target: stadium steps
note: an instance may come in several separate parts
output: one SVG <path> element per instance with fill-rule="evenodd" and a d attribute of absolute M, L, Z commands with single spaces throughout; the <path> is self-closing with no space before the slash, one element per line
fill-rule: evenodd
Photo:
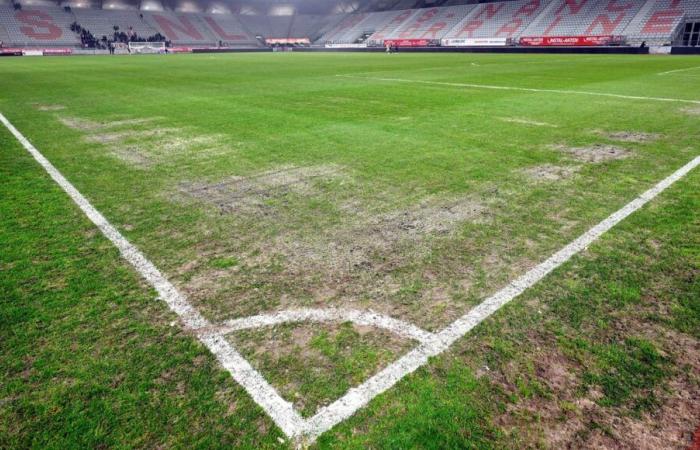
<path fill-rule="evenodd" d="M 663 45 L 671 42 L 678 32 L 686 17 L 694 15 L 700 15 L 700 0 L 685 0 L 681 1 L 677 8 L 673 8 L 673 0 L 648 0 L 646 5 L 633 21 L 629 23 L 624 33 L 628 38 L 628 43 L 635 45 L 645 41 L 650 45 Z M 663 14 L 664 11 L 682 11 L 682 13 L 675 16 L 672 21 L 670 29 L 663 30 L 646 29 L 647 25 L 656 13 Z"/>
<path fill-rule="evenodd" d="M 576 9 L 564 0 L 555 0 L 552 4 L 553 9 L 549 9 L 526 29 L 525 34 L 529 36 L 569 36 L 592 35 L 621 35 L 630 22 L 644 6 L 644 2 L 632 2 L 622 3 L 627 7 L 621 11 L 609 11 L 605 8 L 613 5 L 613 0 L 589 0 Z M 600 17 L 610 22 L 605 24 L 598 20 Z M 619 3 L 613 6 L 618 7 Z"/>
<path fill-rule="evenodd" d="M 0 5 L 0 24 L 5 28 L 9 38 L 9 43 L 15 46 L 37 47 L 66 46 L 78 46 L 80 42 L 76 35 L 70 29 L 70 24 L 73 20 L 73 16 L 58 7 L 28 7 L 15 11 L 13 7 L 6 5 Z M 49 26 L 28 24 L 27 20 L 39 20 L 45 22 Z"/>
<path fill-rule="evenodd" d="M 3 45 L 6 45 L 11 42 L 11 38 L 9 33 L 4 25 L 0 24 L 0 42 L 3 42 Z"/>
<path fill-rule="evenodd" d="M 391 11 L 387 17 L 387 20 L 368 38 L 368 42 L 381 42 L 406 23 L 414 18 L 419 11 L 413 10 L 402 10 L 400 11 Z"/>
<path fill-rule="evenodd" d="M 104 36 L 111 38 L 114 34 L 113 26 L 118 26 L 120 31 L 125 32 L 131 27 L 134 32 L 140 37 L 145 38 L 156 34 L 158 30 L 147 23 L 139 16 L 139 12 L 130 10 L 116 11 L 110 11 L 87 9 L 74 9 L 73 12 L 79 25 L 88 30 L 99 40 Z"/>
<path fill-rule="evenodd" d="M 521 36 L 527 27 L 527 23 L 538 19 L 552 4 L 541 4 L 527 16 L 522 13 L 523 8 L 530 4 L 530 0 L 518 0 L 513 2 L 501 3 L 484 3 L 476 5 L 465 5 L 472 7 L 465 11 L 465 17 L 443 36 L 447 38 L 516 38 Z M 522 24 L 513 31 L 505 33 L 501 31 L 505 25 L 513 23 L 517 18 Z"/>
<path fill-rule="evenodd" d="M 469 5 L 460 5 L 462 6 L 442 7 L 438 7 L 418 10 L 417 14 L 396 30 L 386 37 L 389 39 L 439 39 L 445 36 L 458 23 L 468 14 L 471 9 Z M 443 25 L 443 28 L 437 29 L 438 25 Z"/>
<path fill-rule="evenodd" d="M 536 30 L 539 25 L 539 22 L 554 17 L 554 13 L 559 6 L 558 2 L 551 0 L 549 0 L 542 10 L 525 28 L 519 37 L 528 36 L 539 36 L 536 34 L 531 34 L 537 32 Z"/>

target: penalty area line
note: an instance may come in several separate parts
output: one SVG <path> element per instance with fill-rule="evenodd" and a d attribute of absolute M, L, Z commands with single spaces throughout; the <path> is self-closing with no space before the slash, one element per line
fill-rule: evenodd
<path fill-rule="evenodd" d="M 397 78 L 375 77 L 348 75 L 337 74 L 336 77 L 355 79 L 360 79 L 387 82 L 407 83 L 466 88 L 492 90 L 515 91 L 541 93 L 551 93 L 569 95 L 580 95 L 606 97 L 633 100 L 686 103 L 700 105 L 700 100 L 693 100 L 664 97 L 659 97 L 637 96 L 602 92 L 573 90 L 551 89 L 531 88 L 512 86 L 492 85 L 469 83 L 445 82 Z"/>
<path fill-rule="evenodd" d="M 696 66 L 694 67 L 686 68 L 673 70 L 657 73 L 657 75 L 664 75 L 682 72 L 695 70 L 700 69 L 700 66 Z"/>

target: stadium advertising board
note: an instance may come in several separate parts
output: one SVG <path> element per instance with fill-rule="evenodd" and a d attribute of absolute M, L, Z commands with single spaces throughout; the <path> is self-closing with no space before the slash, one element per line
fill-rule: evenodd
<path fill-rule="evenodd" d="M 310 44 L 310 40 L 307 38 L 265 38 L 265 43 L 269 45 L 280 44 Z"/>
<path fill-rule="evenodd" d="M 439 44 L 439 41 L 435 40 L 427 39 L 384 39 L 384 45 L 388 45 L 402 47 L 418 47 L 435 46 Z"/>
<path fill-rule="evenodd" d="M 23 52 L 21 48 L 0 48 L 0 56 L 22 56 Z"/>
<path fill-rule="evenodd" d="M 466 47 L 473 46 L 503 46 L 507 45 L 508 39 L 506 38 L 465 38 L 463 39 L 442 39 L 441 43 L 444 46 L 462 46 Z"/>
<path fill-rule="evenodd" d="M 522 37 L 520 40 L 520 45 L 525 46 L 602 46 L 611 44 L 615 40 L 614 36 L 607 35 L 605 36 L 561 36 L 539 37 Z"/>
<path fill-rule="evenodd" d="M 53 48 L 51 49 L 43 49 L 42 54 L 45 56 L 50 56 L 71 55 L 72 53 L 72 49 L 68 48 Z"/>
<path fill-rule="evenodd" d="M 344 43 L 346 44 L 340 43 L 329 43 L 325 44 L 326 49 L 327 48 L 364 48 L 368 47 L 366 43 Z"/>

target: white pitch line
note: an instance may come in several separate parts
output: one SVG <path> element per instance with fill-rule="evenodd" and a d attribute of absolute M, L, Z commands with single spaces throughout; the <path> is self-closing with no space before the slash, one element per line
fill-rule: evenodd
<path fill-rule="evenodd" d="M 429 342 L 435 335 L 412 324 L 375 312 L 336 308 L 329 308 L 325 309 L 303 309 L 282 311 L 270 314 L 264 314 L 236 319 L 225 322 L 219 330 L 220 334 L 227 334 L 235 331 L 262 327 L 294 322 L 350 322 L 360 325 L 385 329 L 399 336 L 417 341 L 422 343 Z"/>
<path fill-rule="evenodd" d="M 320 410 L 308 422 L 306 437 L 311 441 L 337 424 L 349 417 L 375 397 L 384 392 L 404 377 L 427 363 L 428 359 L 443 352 L 477 325 L 539 281 L 595 241 L 607 231 L 643 206 L 700 164 L 700 155 L 650 189 L 593 227 L 553 255 L 506 286 L 438 333 L 432 341 L 421 345 L 384 369 L 357 387 L 350 389 L 346 395 Z"/>
<path fill-rule="evenodd" d="M 700 104 L 700 100 L 692 100 L 664 97 L 657 97 L 637 96 L 609 93 L 589 91 L 532 88 L 509 86 L 479 84 L 420 80 L 398 78 L 372 77 L 348 75 L 343 75 L 339 74 L 338 77 L 379 81 L 387 82 L 408 83 L 432 85 L 455 87 L 462 87 L 478 89 L 514 91 L 545 93 L 552 93 L 570 95 L 581 95 L 605 97 L 618 98 L 632 100 L 638 100 L 668 102 L 674 102 L 696 104 Z"/>
<path fill-rule="evenodd" d="M 181 319 L 187 328 L 191 328 L 233 377 L 270 416 L 288 437 L 312 443 L 318 436 L 352 415 L 375 397 L 384 392 L 404 377 L 428 362 L 429 358 L 440 354 L 481 322 L 585 248 L 614 226 L 639 209 L 700 164 L 700 155 L 617 211 L 556 253 L 487 299 L 437 334 L 430 333 L 420 345 L 328 406 L 322 408 L 307 421 L 298 414 L 291 403 L 285 401 L 267 382 L 226 340 L 222 333 L 216 330 L 157 269 L 137 248 L 127 241 L 49 161 L 0 113 L 0 120 L 5 126 L 90 219 L 120 251 L 122 255 L 156 290 L 160 296 Z M 358 311 L 355 320 L 370 320 L 363 313 Z M 384 325 L 390 328 L 402 322 L 389 318 L 392 322 Z M 263 315 L 260 322 L 263 326 L 270 316 Z M 242 322 L 230 321 L 235 325 L 242 326 Z"/>
<path fill-rule="evenodd" d="M 657 73 L 657 75 L 663 75 L 675 73 L 688 71 L 700 69 L 700 66 L 696 66 L 694 67 L 672 70 L 664 72 Z"/>
<path fill-rule="evenodd" d="M 45 170 L 54 181 L 62 188 L 84 213 L 119 250 L 123 258 L 158 292 L 160 299 L 164 300 L 170 309 L 177 314 L 186 328 L 191 329 L 235 379 L 268 414 L 279 427 L 289 436 L 293 436 L 305 427 L 304 420 L 295 410 L 292 403 L 286 401 L 275 390 L 225 339 L 221 334 L 211 331 L 215 329 L 210 322 L 199 313 L 188 301 L 139 250 L 124 237 L 21 133 L 0 112 L 0 121 Z"/>

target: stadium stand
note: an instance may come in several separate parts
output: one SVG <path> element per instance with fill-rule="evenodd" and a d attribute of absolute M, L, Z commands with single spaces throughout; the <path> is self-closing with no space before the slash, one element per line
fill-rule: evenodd
<path fill-rule="evenodd" d="M 668 43 L 673 39 L 676 30 L 686 17 L 700 17 L 700 0 L 659 0 L 655 1 L 647 1 L 636 16 L 629 24 L 624 32 L 629 44 L 636 45 L 643 41 L 653 45 L 660 45 Z"/>
<path fill-rule="evenodd" d="M 111 37 L 115 32 L 114 27 L 117 26 L 122 32 L 131 29 L 139 36 L 144 37 L 156 34 L 158 30 L 144 21 L 140 16 L 138 11 L 132 10 L 114 10 L 80 9 L 74 8 L 72 11 L 75 17 L 76 22 L 82 27 L 90 31 L 93 35 L 99 39 L 103 36 Z"/>
<path fill-rule="evenodd" d="M 291 16 L 268 16 L 263 15 L 259 16 L 254 16 L 249 18 L 248 26 L 256 35 L 260 35 L 266 38 L 276 38 L 287 37 L 288 29 L 289 31 L 291 20 Z"/>
<path fill-rule="evenodd" d="M 361 34 L 359 26 L 369 17 L 378 17 L 382 16 L 382 13 L 357 13 L 355 14 L 349 14 L 344 18 L 334 27 L 328 32 L 323 35 L 322 41 L 326 42 L 343 43 L 353 43 Z"/>
<path fill-rule="evenodd" d="M 211 32 L 214 37 L 226 45 L 230 45 L 238 47 L 257 47 L 258 43 L 254 35 L 247 31 L 236 16 L 228 14 L 204 14 L 201 17 L 205 25 Z"/>
<path fill-rule="evenodd" d="M 445 38 L 513 38 L 520 35 L 532 20 L 540 15 L 548 4 L 547 2 L 538 0 L 519 0 L 511 2 L 480 4 L 471 10 L 462 21 L 445 34 Z"/>
<path fill-rule="evenodd" d="M 77 35 L 69 30 L 69 26 L 75 19 L 73 15 L 58 7 L 34 7 L 16 10 L 9 6 L 0 6 L 0 23 L 6 30 L 9 36 L 8 43 L 15 46 L 35 47 L 78 46 L 80 42 Z"/>
<path fill-rule="evenodd" d="M 622 35 L 626 27 L 647 2 L 624 0 L 556 0 L 549 5 L 545 14 L 541 14 L 531 25 L 527 27 L 523 34 L 529 36 L 569 36 Z"/>
<path fill-rule="evenodd" d="M 420 10 L 405 23 L 392 32 L 387 34 L 385 38 L 394 39 L 440 39 L 460 21 L 473 7 L 472 5 L 459 5 L 461 6 L 441 7 L 424 9 Z"/>
<path fill-rule="evenodd" d="M 253 35 L 268 38 L 309 38 L 311 41 L 317 39 L 321 33 L 320 29 L 327 25 L 327 21 L 332 18 L 314 15 L 302 15 L 272 16 L 258 15 L 258 16 L 245 16 L 245 25 Z"/>
<path fill-rule="evenodd" d="M 321 30 L 327 24 L 328 18 L 320 15 L 308 15 L 301 14 L 297 15 L 291 16 L 291 22 L 286 37 L 302 38 L 306 37 L 313 41 L 319 39 L 321 35 Z"/>
<path fill-rule="evenodd" d="M 145 22 L 154 28 L 158 29 L 168 40 L 177 45 L 213 45 L 221 39 L 206 24 L 201 14 L 190 13 L 154 12 L 146 12 L 142 12 Z"/>
<path fill-rule="evenodd" d="M 368 39 L 369 42 L 381 42 L 385 39 L 409 20 L 415 15 L 419 13 L 419 10 L 404 10 L 400 11 L 391 11 L 386 17 L 386 19 Z"/>
<path fill-rule="evenodd" d="M 80 34 L 75 31 L 77 25 L 98 39 L 114 37 L 115 25 L 122 32 L 135 33 L 140 38 L 162 35 L 176 46 L 225 46 L 252 48 L 263 45 L 263 38 L 306 38 L 318 44 L 333 43 L 382 45 L 385 39 L 428 40 L 478 38 L 510 38 L 515 43 L 520 37 L 625 36 L 629 45 L 638 45 L 642 42 L 652 45 L 668 44 L 677 37 L 688 20 L 700 21 L 700 0 L 519 0 L 484 2 L 465 0 L 378 0 L 368 2 L 359 12 L 322 15 L 300 14 L 281 16 L 191 13 L 168 11 L 76 9 L 34 5 L 16 9 L 12 4 L 0 5 L 0 40 L 7 46 L 30 47 L 80 47 Z M 392 8 L 384 11 L 368 11 L 369 5 L 375 8 Z M 416 5 L 431 7 L 407 9 Z"/>
<path fill-rule="evenodd" d="M 393 17 L 395 11 L 387 11 L 383 12 L 367 14 L 364 20 L 348 32 L 352 39 L 340 40 L 337 42 L 353 42 L 365 36 L 369 37 L 375 33 L 378 30 L 385 26 Z"/>

